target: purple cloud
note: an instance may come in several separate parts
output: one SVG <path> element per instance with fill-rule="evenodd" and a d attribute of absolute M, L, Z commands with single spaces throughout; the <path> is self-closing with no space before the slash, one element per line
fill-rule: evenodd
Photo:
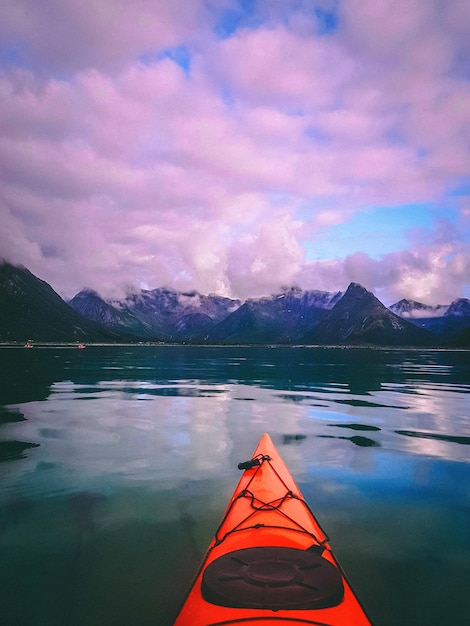
<path fill-rule="evenodd" d="M 229 294 L 241 298 L 267 294 L 292 281 L 307 288 L 344 289 L 351 280 L 362 282 L 389 302 L 409 295 L 435 304 L 468 294 L 469 240 L 470 89 L 468 75 L 470 15 L 467 2 L 410 1 L 398 11 L 393 0 L 321 1 L 313 12 L 310 2 L 260 2 L 243 11 L 239 3 L 122 1 L 89 3 L 20 0 L 6 4 L 0 30 L 4 45 L 0 50 L 0 256 L 25 265 L 68 298 L 85 285 L 114 296 L 132 287 L 165 285 Z M 415 204 L 428 205 L 428 219 L 422 223 L 422 210 L 406 247 L 378 257 L 367 243 L 378 226 L 373 209 Z M 322 243 L 321 256 L 309 261 L 306 254 L 327 229 L 334 240 L 335 226 L 346 224 L 365 209 L 370 217 L 370 230 L 357 240 L 357 252 L 338 256 L 336 247 Z M 395 233 L 406 233 L 398 218 Z"/>

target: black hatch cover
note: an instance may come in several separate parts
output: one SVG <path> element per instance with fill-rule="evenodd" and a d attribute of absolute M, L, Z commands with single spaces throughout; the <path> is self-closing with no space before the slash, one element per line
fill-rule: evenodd
<path fill-rule="evenodd" d="M 204 573 L 202 583 L 202 593 L 205 600 L 213 604 L 229 607 L 269 609 L 276 611 L 283 609 L 306 609 L 323 608 L 336 605 L 341 601 L 343 594 L 343 585 L 341 573 L 332 563 L 313 551 L 281 547 L 257 547 L 234 551 L 218 558 L 208 565 Z"/>

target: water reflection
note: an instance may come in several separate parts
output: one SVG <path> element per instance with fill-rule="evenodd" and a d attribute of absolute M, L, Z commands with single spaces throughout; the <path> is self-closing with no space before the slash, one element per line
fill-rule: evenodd
<path fill-rule="evenodd" d="M 380 442 L 367 437 L 355 435 L 350 437 L 343 436 L 325 435 L 318 435 L 318 437 L 325 439 L 338 439 L 342 440 L 349 441 L 355 445 L 361 447 L 379 447 L 381 446 Z"/>
<path fill-rule="evenodd" d="M 425 439 L 429 439 L 448 442 L 455 443 L 463 445 L 470 445 L 470 437 L 456 436 L 448 435 L 444 435 L 433 433 L 419 432 L 415 431 L 397 430 L 396 433 L 402 435 L 412 437 L 416 437 Z"/>
<path fill-rule="evenodd" d="M 38 447 L 40 444 L 21 441 L 13 440 L 7 441 L 0 441 L 0 462 L 22 459 L 26 458 L 25 451 L 29 449 Z"/>
<path fill-rule="evenodd" d="M 382 429 L 378 427 L 366 424 L 331 424 L 331 426 L 334 426 L 338 428 L 343 428 L 362 431 L 379 431 Z"/>
<path fill-rule="evenodd" d="M 9 602 L 6 611 L 8 626 L 54 624 L 143 625 L 151 622 L 168 626 L 238 480 L 237 463 L 251 455 L 262 432 L 269 432 L 310 503 L 326 527 L 355 586 L 382 626 L 408 622 L 399 619 L 427 596 L 437 596 L 438 581 L 422 571 L 432 562 L 446 572 L 446 594 L 457 581 L 449 562 L 464 576 L 470 562 L 469 512 L 470 456 L 470 366 L 467 353 L 428 351 L 335 350 L 300 348 L 90 347 L 83 351 L 72 349 L 0 350 L 0 460 L 0 499 L 1 585 L 7 599 L 22 588 L 22 609 Z M 418 588 L 398 600 L 386 590 L 417 582 Z M 464 616 L 465 593 L 456 598 L 458 615 Z M 423 626 L 442 624 L 428 610 Z M 431 545 L 444 546 L 438 555 Z"/>
<path fill-rule="evenodd" d="M 20 495 L 13 495 L 8 498 L 1 512 L 0 523 L 0 535 L 4 532 L 11 526 L 15 526 L 25 520 L 31 512 L 35 504 L 29 499 L 25 498 Z"/>
<path fill-rule="evenodd" d="M 32 351 L 19 351 L 18 362 L 11 367 L 18 376 L 21 363 L 33 381 L 32 390 L 28 387 L 26 404 L 8 404 L 3 413 L 13 435 L 28 433 L 30 440 L 17 436 L 2 445 L 0 458 L 23 458 L 30 448 L 40 445 L 45 449 L 38 459 L 48 462 L 59 457 L 66 464 L 72 459 L 98 459 L 103 470 L 108 462 L 121 466 L 108 470 L 117 474 L 160 468 L 163 474 L 171 450 L 177 447 L 180 466 L 189 466 L 188 458 L 196 471 L 204 473 L 226 466 L 226 460 L 238 436 L 245 438 L 236 424 L 248 421 L 257 433 L 267 430 L 274 435 L 299 431 L 305 436 L 334 437 L 328 430 L 331 426 L 380 431 L 378 437 L 362 439 L 342 438 L 357 446 L 382 446 L 408 452 L 467 459 L 466 452 L 451 451 L 438 445 L 434 448 L 418 440 L 411 445 L 402 437 L 393 436 L 406 431 L 432 433 L 436 442 L 461 443 L 467 438 L 468 388 L 462 382 L 462 355 L 458 353 L 424 355 L 424 363 L 418 363 L 418 356 L 406 351 L 403 369 L 397 365 L 404 352 L 351 350 L 334 351 L 303 349 L 229 349 L 246 353 L 245 357 L 222 357 L 223 349 L 137 348 L 120 352 L 105 348 L 102 355 L 90 348 L 91 359 L 85 360 L 82 353 L 62 351 L 52 356 L 52 349 L 38 349 L 38 373 L 26 362 Z M 9 418 L 34 420 L 34 427 L 13 428 Z M 126 378 L 106 378 L 112 367 L 126 372 Z M 449 384 L 450 371 L 457 370 L 458 385 Z M 456 362 L 448 365 L 435 363 L 440 357 Z M 34 383 L 37 375 L 43 385 L 49 374 L 47 389 Z M 431 378 L 423 381 L 423 371 Z M 141 379 L 143 371 L 151 376 Z M 153 451 L 161 463 L 152 458 Z M 234 381 L 234 369 L 239 377 Z"/>
<path fill-rule="evenodd" d="M 306 439 L 306 435 L 297 433 L 298 434 L 284 434 L 282 438 L 282 441 L 283 445 L 286 445 L 294 443 L 298 444 L 304 440 Z"/>
<path fill-rule="evenodd" d="M 96 387 L 97 382 L 125 380 L 129 383 L 144 381 L 158 385 L 186 381 L 191 388 L 202 378 L 203 382 L 255 384 L 269 388 L 299 390 L 345 389 L 351 394 L 362 396 L 382 389 L 383 384 L 391 380 L 397 385 L 422 381 L 444 383 L 451 374 L 453 384 L 458 384 L 459 378 L 466 385 L 465 353 L 451 353 L 427 352 L 372 350 L 358 349 L 340 350 L 305 348 L 257 348 L 235 347 L 215 348 L 177 347 L 99 348 L 90 346 L 86 354 L 72 349 L 38 348 L 34 351 L 14 350 L 3 350 L 0 365 L 6 385 L 2 388 L 3 404 L 15 403 L 14 395 L 20 393 L 23 402 L 26 397 L 41 399 L 47 394 L 53 382 L 68 380 L 76 385 Z M 442 357 L 453 362 L 435 364 Z M 23 387 L 27 375 L 28 390 Z"/>
<path fill-rule="evenodd" d="M 0 408 L 0 425 L 3 424 L 22 421 L 25 419 L 23 414 L 17 410 L 12 410 Z"/>
<path fill-rule="evenodd" d="M 98 505 L 107 499 L 105 495 L 97 493 L 83 491 L 71 496 L 69 500 L 69 504 L 73 519 L 73 523 L 79 539 L 80 541 L 86 533 L 93 533 L 97 525 L 95 517 Z"/>

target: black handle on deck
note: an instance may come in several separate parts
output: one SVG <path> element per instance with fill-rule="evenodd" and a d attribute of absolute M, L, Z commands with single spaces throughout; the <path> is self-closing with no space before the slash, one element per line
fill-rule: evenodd
<path fill-rule="evenodd" d="M 238 469 L 241 470 L 251 469 L 252 468 L 260 465 L 261 462 L 259 458 L 255 458 L 248 461 L 242 462 L 238 464 Z"/>
<path fill-rule="evenodd" d="M 264 455 L 266 456 L 258 456 L 248 461 L 242 462 L 238 464 L 238 469 L 241 470 L 251 469 L 260 465 L 261 465 L 262 462 L 266 460 L 270 460 L 270 456 Z"/>

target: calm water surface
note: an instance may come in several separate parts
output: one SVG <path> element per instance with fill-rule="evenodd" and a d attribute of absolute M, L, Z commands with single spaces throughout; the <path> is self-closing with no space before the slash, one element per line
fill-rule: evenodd
<path fill-rule="evenodd" d="M 468 623 L 470 600 L 470 352 L 294 348 L 106 347 L 90 346 L 85 350 L 52 347 L 0 348 L 0 609 L 2 626 L 170 626 L 239 477 L 237 463 L 250 457 L 262 433 L 268 431 L 324 528 L 353 585 L 377 626 L 443 626 Z"/>

